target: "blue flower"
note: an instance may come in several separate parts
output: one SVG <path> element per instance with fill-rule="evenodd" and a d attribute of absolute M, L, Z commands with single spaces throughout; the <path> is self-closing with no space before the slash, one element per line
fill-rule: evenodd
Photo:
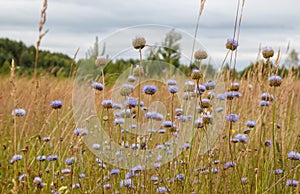
<path fill-rule="evenodd" d="M 185 179 L 185 175 L 183 174 L 178 174 L 175 176 L 175 180 L 177 180 L 181 181 Z"/>
<path fill-rule="evenodd" d="M 206 87 L 203 85 L 199 84 L 197 88 L 197 86 L 195 86 L 195 91 L 196 93 L 201 95 L 206 91 Z"/>
<path fill-rule="evenodd" d="M 157 91 L 157 87 L 155 86 L 149 85 L 145 85 L 142 90 L 143 90 L 144 93 L 148 95 L 152 95 L 156 93 Z"/>
<path fill-rule="evenodd" d="M 236 40 L 229 38 L 228 37 L 226 44 L 226 48 L 231 50 L 234 51 L 238 46 L 238 42 Z"/>
<path fill-rule="evenodd" d="M 240 142 L 243 143 L 247 143 L 248 140 L 246 135 L 242 134 L 236 134 L 234 138 L 230 140 L 234 143 Z"/>
<path fill-rule="evenodd" d="M 175 125 L 176 124 L 172 123 L 172 121 L 164 121 L 162 124 L 162 126 L 166 128 L 175 127 Z"/>
<path fill-rule="evenodd" d="M 127 79 L 128 81 L 128 82 L 132 83 L 136 81 L 136 78 L 134 76 L 130 75 L 130 77 L 129 75 Z"/>
<path fill-rule="evenodd" d="M 116 118 L 114 121 L 115 126 L 116 125 L 119 125 L 124 124 L 124 118 Z"/>
<path fill-rule="evenodd" d="M 178 92 L 179 91 L 178 87 L 174 86 L 169 86 L 169 88 L 168 89 L 171 94 L 174 94 Z"/>
<path fill-rule="evenodd" d="M 208 82 L 204 83 L 204 87 L 205 86 L 207 90 L 213 90 L 214 89 L 216 84 L 214 84 L 216 83 L 210 80 Z"/>
<path fill-rule="evenodd" d="M 162 194 L 160 193 L 165 193 L 169 191 L 170 190 L 163 186 L 159 187 L 156 189 L 156 192 Z"/>
<path fill-rule="evenodd" d="M 71 172 L 71 170 L 67 168 L 66 169 L 62 169 L 61 172 L 63 174 L 70 174 Z"/>
<path fill-rule="evenodd" d="M 46 156 L 42 155 L 44 156 L 38 156 L 36 159 L 36 160 L 41 161 L 45 161 L 47 159 Z"/>
<path fill-rule="evenodd" d="M 104 87 L 101 83 L 97 82 L 93 82 L 92 85 L 93 88 L 97 90 L 101 91 L 105 88 Z"/>
<path fill-rule="evenodd" d="M 27 176 L 27 174 L 24 174 L 20 175 L 18 179 L 20 182 L 24 180 L 23 179 Z"/>
<path fill-rule="evenodd" d="M 77 159 L 74 157 L 70 157 L 72 158 L 68 158 L 65 160 L 65 164 L 70 165 L 70 166 L 75 163 Z"/>
<path fill-rule="evenodd" d="M 54 161 L 58 160 L 58 156 L 56 155 L 49 155 L 48 157 L 48 161 Z"/>
<path fill-rule="evenodd" d="M 270 148 L 271 146 L 271 142 L 272 144 L 271 140 L 266 140 L 264 144 L 266 147 Z"/>
<path fill-rule="evenodd" d="M 270 76 L 269 79 L 269 85 L 272 86 L 276 87 L 280 86 L 282 82 L 282 78 L 281 77 L 277 75 L 272 75 L 274 76 Z"/>
<path fill-rule="evenodd" d="M 194 124 L 196 128 L 203 128 L 204 126 L 202 119 L 203 118 L 197 118 L 199 119 L 195 120 Z"/>
<path fill-rule="evenodd" d="M 25 116 L 26 112 L 25 110 L 21 108 L 16 108 L 18 109 L 14 109 L 11 114 L 13 115 L 11 116 Z"/>
<path fill-rule="evenodd" d="M 51 107 L 54 109 L 60 109 L 62 106 L 62 101 L 58 100 L 55 100 L 51 102 Z"/>
<path fill-rule="evenodd" d="M 239 118 L 240 117 L 236 114 L 230 114 L 226 116 L 226 120 L 232 122 L 237 122 Z"/>
<path fill-rule="evenodd" d="M 290 151 L 288 154 L 288 159 L 293 160 L 300 160 L 300 153 L 294 151 Z"/>
<path fill-rule="evenodd" d="M 224 170 L 227 170 L 228 169 L 236 166 L 236 163 L 234 162 L 230 162 L 232 161 L 225 163 L 223 167 Z"/>
<path fill-rule="evenodd" d="M 261 98 L 261 100 L 266 101 L 273 101 L 274 100 L 274 96 L 268 93 L 262 93 Z"/>
<path fill-rule="evenodd" d="M 286 182 L 287 187 L 288 186 L 297 187 L 299 184 L 300 183 L 296 180 L 288 179 Z"/>
<path fill-rule="evenodd" d="M 158 121 L 162 121 L 164 117 L 163 116 L 163 115 L 159 113 L 152 111 L 154 112 L 147 112 L 145 115 L 146 118 L 148 119 L 152 119 Z"/>
<path fill-rule="evenodd" d="M 102 103 L 103 108 L 109 109 L 113 107 L 113 101 L 111 100 L 103 100 Z"/>
<path fill-rule="evenodd" d="M 10 161 L 11 164 L 15 163 L 17 161 L 22 160 L 22 155 L 14 155 Z"/>
<path fill-rule="evenodd" d="M 99 150 L 101 146 L 99 145 L 101 144 L 94 144 L 92 145 L 93 149 L 98 150 Z"/>
<path fill-rule="evenodd" d="M 242 96 L 240 92 L 234 91 L 230 91 L 232 92 L 225 92 L 226 97 L 228 100 L 232 100 L 232 99 L 241 97 Z"/>
<path fill-rule="evenodd" d="M 42 181 L 43 180 L 39 177 L 35 177 L 33 181 L 34 184 L 40 184 Z"/>
<path fill-rule="evenodd" d="M 175 86 L 177 84 L 176 80 L 168 80 L 166 81 L 168 86 Z"/>
<path fill-rule="evenodd" d="M 255 121 L 247 120 L 246 122 L 246 126 L 250 128 L 254 128 L 256 126 L 256 122 Z"/>
<path fill-rule="evenodd" d="M 226 100 L 226 95 L 224 94 L 218 94 L 217 96 L 217 100 L 218 99 L 223 101 Z"/>
<path fill-rule="evenodd" d="M 112 169 L 110 172 L 111 175 L 115 175 L 120 173 L 120 170 L 118 169 Z"/>
<path fill-rule="evenodd" d="M 75 134 L 73 135 L 79 136 L 83 136 L 88 134 L 88 130 L 86 129 L 80 128 L 76 128 L 73 133 Z"/>
<path fill-rule="evenodd" d="M 216 112 L 222 112 L 224 110 L 223 107 L 218 107 L 214 110 L 216 110 Z"/>
<path fill-rule="evenodd" d="M 132 97 L 128 97 L 124 104 L 130 108 L 134 108 L 134 107 L 138 106 L 138 100 Z"/>
<path fill-rule="evenodd" d="M 283 174 L 283 170 L 281 169 L 276 169 L 274 172 L 276 175 Z"/>
<path fill-rule="evenodd" d="M 259 103 L 259 106 L 270 106 L 270 101 L 261 100 Z"/>

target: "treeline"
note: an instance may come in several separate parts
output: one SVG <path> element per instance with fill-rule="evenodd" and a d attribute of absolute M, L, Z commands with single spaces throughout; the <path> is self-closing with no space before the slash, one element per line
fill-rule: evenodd
<path fill-rule="evenodd" d="M 35 60 L 35 56 L 36 50 L 34 46 L 27 47 L 23 42 L 19 42 L 15 41 L 5 38 L 0 38 L 0 74 L 4 75 L 5 74 L 9 74 L 12 59 L 14 59 L 16 67 L 16 71 L 17 75 L 26 75 L 31 76 L 33 73 Z M 40 50 L 39 54 L 38 67 L 38 74 L 49 74 L 55 76 L 64 77 L 70 75 L 70 66 L 72 63 L 72 59 L 68 56 L 64 54 L 60 53 L 54 53 L 47 51 Z"/>

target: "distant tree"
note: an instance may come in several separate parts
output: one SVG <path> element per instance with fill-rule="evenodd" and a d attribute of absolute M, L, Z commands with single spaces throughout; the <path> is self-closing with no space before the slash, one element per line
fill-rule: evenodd
<path fill-rule="evenodd" d="M 6 60 L 2 65 L 0 68 L 0 74 L 9 74 L 10 72 L 10 63 Z"/>
<path fill-rule="evenodd" d="M 148 58 L 148 60 L 160 60 L 166 62 L 175 66 L 175 67 L 179 67 L 180 65 L 180 56 L 181 58 L 180 51 L 180 46 L 179 42 L 182 38 L 182 35 L 173 29 L 174 30 L 172 30 L 166 34 L 165 39 L 162 41 L 161 46 L 151 49 Z"/>
<path fill-rule="evenodd" d="M 288 67 L 293 67 L 291 66 L 295 67 L 299 66 L 299 59 L 298 54 L 294 48 L 289 54 L 286 60 L 285 61 L 285 65 Z"/>

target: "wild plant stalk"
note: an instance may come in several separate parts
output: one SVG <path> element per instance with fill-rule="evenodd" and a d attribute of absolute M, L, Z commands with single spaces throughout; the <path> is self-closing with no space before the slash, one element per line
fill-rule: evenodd
<path fill-rule="evenodd" d="M 41 16 L 39 24 L 39 34 L 38 39 L 36 43 L 36 51 L 35 55 L 34 72 L 34 81 L 37 77 L 38 60 L 39 58 L 39 49 L 41 42 L 42 38 L 47 34 L 49 30 L 48 29 L 44 31 L 43 32 L 43 28 L 46 22 L 46 13 L 48 0 L 44 0 L 43 2 L 43 6 L 41 12 Z"/>

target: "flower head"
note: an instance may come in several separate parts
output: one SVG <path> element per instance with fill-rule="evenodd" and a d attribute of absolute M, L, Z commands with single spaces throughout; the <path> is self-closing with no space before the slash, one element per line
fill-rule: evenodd
<path fill-rule="evenodd" d="M 140 67 L 139 65 L 135 65 L 137 66 L 133 69 L 133 75 L 136 77 L 140 77 L 144 75 L 144 71 L 143 67 Z"/>
<path fill-rule="evenodd" d="M 206 90 L 213 90 L 215 88 L 216 84 L 214 81 L 209 80 L 208 82 L 204 83 L 204 85 L 206 88 Z"/>
<path fill-rule="evenodd" d="M 261 100 L 268 101 L 273 101 L 274 100 L 274 96 L 268 93 L 262 93 L 261 98 Z"/>
<path fill-rule="evenodd" d="M 262 50 L 262 54 L 265 59 L 267 59 L 271 57 L 273 57 L 274 53 L 274 49 L 273 51 L 272 47 L 263 47 Z"/>
<path fill-rule="evenodd" d="M 286 182 L 287 187 L 288 186 L 297 187 L 299 184 L 300 183 L 296 180 L 288 179 Z"/>
<path fill-rule="evenodd" d="M 272 87 L 276 87 L 280 86 L 282 82 L 282 78 L 281 77 L 277 75 L 272 75 L 274 76 L 270 76 L 268 80 L 269 80 L 269 85 Z"/>
<path fill-rule="evenodd" d="M 178 87 L 174 86 L 169 86 L 169 88 L 168 89 L 171 94 L 174 94 L 178 92 L 179 91 Z"/>
<path fill-rule="evenodd" d="M 21 108 L 16 108 L 18 109 L 14 109 L 11 114 L 13 115 L 11 116 L 25 116 L 26 112 L 25 110 Z"/>
<path fill-rule="evenodd" d="M 266 147 L 270 148 L 272 143 L 271 140 L 266 140 L 264 144 Z"/>
<path fill-rule="evenodd" d="M 208 56 L 206 52 L 207 51 L 201 50 L 197 50 L 194 54 L 194 58 L 197 60 L 202 60 L 207 58 Z"/>
<path fill-rule="evenodd" d="M 250 128 L 254 128 L 256 126 L 256 122 L 255 121 L 247 120 L 246 122 L 246 126 Z"/>
<path fill-rule="evenodd" d="M 132 97 L 128 97 L 127 100 L 125 100 L 124 104 L 130 108 L 134 108 L 134 107 L 138 106 L 138 100 Z"/>
<path fill-rule="evenodd" d="M 157 91 L 157 87 L 155 86 L 149 85 L 145 85 L 142 90 L 143 90 L 144 93 L 148 95 L 152 95 L 156 93 Z"/>
<path fill-rule="evenodd" d="M 93 88 L 97 90 L 101 91 L 105 88 L 104 87 L 101 83 L 97 82 L 93 82 L 92 85 Z"/>
<path fill-rule="evenodd" d="M 51 102 L 51 107 L 54 109 L 60 109 L 62 106 L 62 101 L 58 100 L 55 100 Z"/>
<path fill-rule="evenodd" d="M 226 45 L 226 48 L 233 51 L 236 50 L 237 47 L 239 46 L 237 41 L 230 38 L 228 38 L 225 47 Z"/>
<path fill-rule="evenodd" d="M 240 87 L 240 84 L 237 82 L 232 82 L 231 85 L 230 90 L 233 91 L 238 91 Z"/>
<path fill-rule="evenodd" d="M 131 83 L 135 82 L 136 80 L 136 78 L 134 76 L 130 75 L 129 77 L 128 75 L 127 81 Z"/>
<path fill-rule="evenodd" d="M 288 154 L 288 159 L 293 160 L 300 160 L 300 153 L 294 151 L 290 151 Z"/>
<path fill-rule="evenodd" d="M 239 118 L 240 117 L 236 114 L 230 114 L 226 116 L 226 120 L 232 122 L 237 122 Z"/>
<path fill-rule="evenodd" d="M 177 84 L 176 80 L 167 80 L 166 82 L 168 86 L 175 86 Z"/>
<path fill-rule="evenodd" d="M 201 70 L 194 69 L 192 72 L 191 77 L 193 80 L 199 80 L 203 78 L 203 74 L 199 71 Z"/>
<path fill-rule="evenodd" d="M 111 100 L 103 100 L 102 103 L 103 108 L 109 109 L 112 108 L 113 104 L 113 101 Z"/>
<path fill-rule="evenodd" d="M 130 84 L 123 84 L 121 89 L 120 90 L 120 95 L 123 96 L 128 96 L 133 92 L 134 88 L 134 86 Z"/>
<path fill-rule="evenodd" d="M 103 56 L 98 57 L 95 61 L 95 63 L 96 65 L 102 67 L 100 66 L 105 66 L 107 62 L 106 58 Z"/>
<path fill-rule="evenodd" d="M 231 161 L 226 163 L 225 163 L 223 167 L 224 170 L 227 170 L 228 169 L 236 166 L 236 163 Z"/>
<path fill-rule="evenodd" d="M 132 44 L 135 49 L 143 49 L 146 45 L 146 41 L 144 37 L 135 37 L 137 38 L 133 39 Z"/>
<path fill-rule="evenodd" d="M 22 160 L 22 155 L 14 155 L 10 161 L 11 164 L 15 163 L 17 161 Z"/>
<path fill-rule="evenodd" d="M 261 100 L 259 103 L 259 106 L 270 106 L 270 101 Z"/>

